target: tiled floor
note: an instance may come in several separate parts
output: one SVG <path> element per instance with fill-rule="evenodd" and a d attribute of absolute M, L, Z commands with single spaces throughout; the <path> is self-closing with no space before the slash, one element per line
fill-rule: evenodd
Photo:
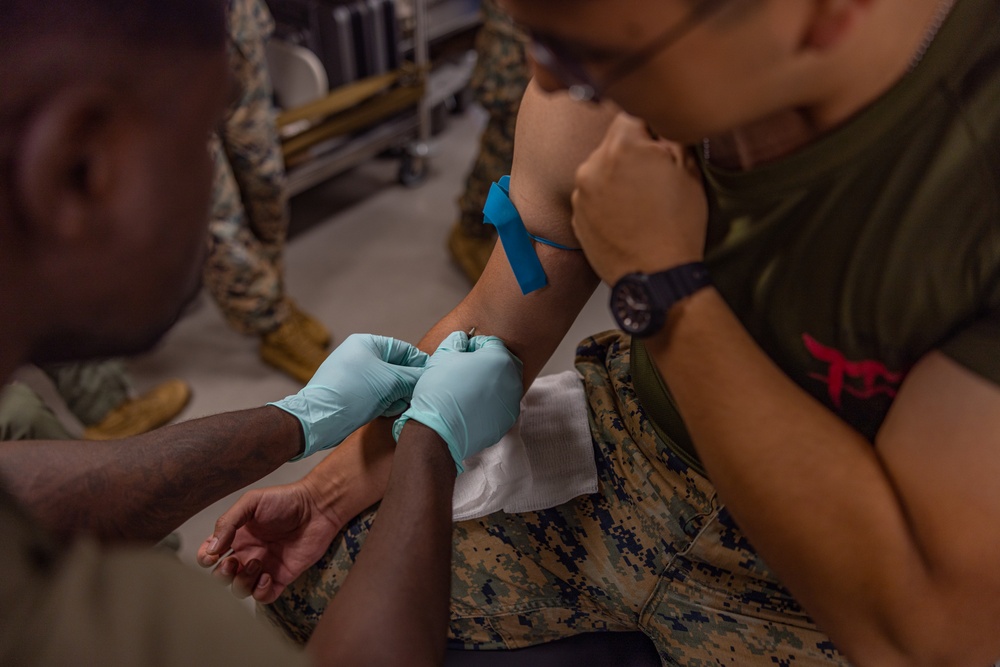
<path fill-rule="evenodd" d="M 466 294 L 468 283 L 449 258 L 443 243 L 456 215 L 455 202 L 476 149 L 485 115 L 476 108 L 450 120 L 446 131 L 434 140 L 430 176 L 420 188 L 407 189 L 395 184 L 397 161 L 376 160 L 297 197 L 293 202 L 293 237 L 286 252 L 288 291 L 303 307 L 331 326 L 338 341 L 353 332 L 373 332 L 415 341 Z M 131 362 L 134 379 L 141 390 L 167 377 L 182 377 L 193 386 L 194 397 L 181 420 L 259 405 L 297 391 L 296 383 L 259 362 L 256 341 L 229 330 L 209 297 L 203 295 L 154 352 Z M 555 373 L 572 367 L 574 345 L 586 335 L 611 327 L 605 289 L 595 295 L 545 370 Z M 210 533 L 215 518 L 239 496 L 233 496 L 216 503 L 181 527 L 183 560 L 190 562 L 201 540 Z M 302 476 L 315 461 L 288 464 L 260 482 L 263 486 L 290 481 Z"/>

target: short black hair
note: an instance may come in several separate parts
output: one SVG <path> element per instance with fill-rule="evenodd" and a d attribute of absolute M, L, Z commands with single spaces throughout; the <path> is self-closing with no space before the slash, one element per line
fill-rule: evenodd
<path fill-rule="evenodd" d="M 123 45 L 133 46 L 215 48 L 225 42 L 225 11 L 228 0 L 0 0 L 0 53 L 32 39 L 48 35 L 65 34 L 69 31 L 95 39 L 120 40 Z"/>

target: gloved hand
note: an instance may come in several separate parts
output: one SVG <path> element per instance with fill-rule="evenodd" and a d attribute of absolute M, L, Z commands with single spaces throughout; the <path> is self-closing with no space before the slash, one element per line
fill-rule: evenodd
<path fill-rule="evenodd" d="M 455 332 L 445 339 L 427 362 L 423 374 L 414 388 L 410 406 L 394 424 L 393 434 L 397 441 L 406 422 L 412 419 L 436 431 L 447 444 L 459 471 L 464 471 L 463 460 L 496 443 L 511 428 L 518 417 L 522 395 L 522 362 L 508 351 L 501 340 L 495 337 L 478 336 L 471 339 L 463 332 Z"/>
<path fill-rule="evenodd" d="M 389 337 L 356 333 L 349 337 L 329 355 L 306 386 L 296 394 L 270 404 L 299 418 L 305 437 L 305 452 L 291 460 L 297 460 L 337 445 L 354 431 L 377 417 L 399 415 L 406 407 L 407 401 L 428 360 L 428 355 L 409 344 Z"/>

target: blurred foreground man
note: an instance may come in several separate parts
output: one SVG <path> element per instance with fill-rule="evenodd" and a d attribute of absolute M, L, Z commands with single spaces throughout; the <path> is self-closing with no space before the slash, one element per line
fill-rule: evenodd
<path fill-rule="evenodd" d="M 516 418 L 521 392 L 520 365 L 497 339 L 455 333 L 431 357 L 406 344 L 378 336 L 352 336 L 333 352 L 303 391 L 269 406 L 195 421 L 124 440 L 87 443 L 38 441 L 0 444 L 0 665 L 295 665 L 436 664 L 442 660 L 447 617 L 452 489 L 458 462 L 500 438 Z M 206 140 L 229 100 L 222 2 L 204 0 L 0 0 L 0 292 L 3 308 L 0 382 L 20 365 L 144 351 L 167 329 L 199 285 L 211 180 Z M 345 606 L 333 605 L 305 654 L 260 630 L 229 597 L 175 562 L 144 547 L 220 497 L 252 482 L 289 460 L 335 445 L 350 432 L 380 415 L 398 414 L 406 402 L 411 405 L 396 423 L 401 474 L 387 492 L 388 511 L 344 597 Z"/>
<path fill-rule="evenodd" d="M 751 664 L 986 665 L 1000 657 L 995 621 L 1000 615 L 1000 486 L 1000 104 L 1000 3 L 993 0 L 507 0 L 506 8 L 531 34 L 536 81 L 522 100 L 510 192 L 529 232 L 585 253 L 536 246 L 549 286 L 524 297 L 499 246 L 477 287 L 425 340 L 474 324 L 498 334 L 524 362 L 527 383 L 536 375 L 600 279 L 614 286 L 612 308 L 623 330 L 589 338 L 579 349 L 577 366 L 586 381 L 600 492 L 545 511 L 465 522 L 456 526 L 451 636 L 457 644 L 496 649 L 522 647 L 594 630 L 642 630 L 656 643 L 664 665 Z M 370 516 L 362 515 L 312 568 L 280 592 L 269 613 L 294 637 L 306 638 L 348 569 Z M 308 489 L 324 489 L 355 446 L 387 459 L 393 452 L 375 424 L 320 464 L 306 479 Z M 332 504 L 342 518 L 362 510 L 384 487 L 384 475 L 340 484 Z M 632 116 L 586 103 L 609 98 Z"/>

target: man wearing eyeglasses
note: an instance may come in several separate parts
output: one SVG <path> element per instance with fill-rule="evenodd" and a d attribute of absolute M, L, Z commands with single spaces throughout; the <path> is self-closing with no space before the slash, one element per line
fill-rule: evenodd
<path fill-rule="evenodd" d="M 427 337 L 475 323 L 504 339 L 525 363 L 525 381 L 530 383 L 600 278 L 613 286 L 611 307 L 623 331 L 599 335 L 581 344 L 577 366 L 586 380 L 601 487 L 597 494 L 525 516 L 501 514 L 456 525 L 451 634 L 456 643 L 490 649 L 518 648 L 590 631 L 641 630 L 654 641 L 664 664 L 990 664 L 1000 653 L 993 625 L 1000 614 L 1000 491 L 1000 364 L 996 352 L 1000 338 L 1000 156 L 1000 5 L 994 0 L 621 0 L 507 0 L 506 7 L 532 34 L 536 76 L 519 118 L 510 195 L 530 233 L 585 250 L 584 254 L 536 246 L 550 286 L 523 297 L 500 247 L 473 293 Z M 349 565 L 365 516 L 317 567 L 282 593 L 271 612 L 293 635 L 306 636 Z M 332 503 L 348 516 L 378 495 L 377 474 L 336 485 Z M 310 486 L 346 468 L 352 446 L 377 456 L 382 436 L 372 427 L 316 468 Z M 632 116 L 580 101 L 611 100 Z"/>

